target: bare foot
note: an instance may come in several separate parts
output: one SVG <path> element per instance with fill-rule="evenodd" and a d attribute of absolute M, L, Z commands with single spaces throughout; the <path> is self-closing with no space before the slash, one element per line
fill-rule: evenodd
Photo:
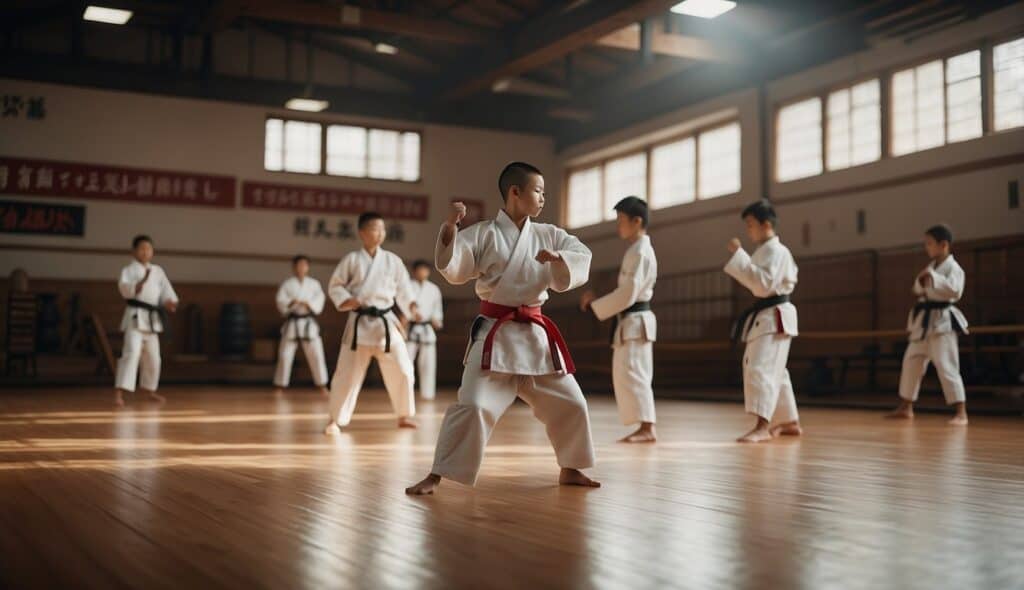
<path fill-rule="evenodd" d="M 155 391 L 148 391 L 148 396 L 150 401 L 154 402 L 160 405 L 166 404 L 166 398 Z"/>
<path fill-rule="evenodd" d="M 322 397 L 326 398 L 329 397 L 329 390 L 324 386 L 319 386 L 318 389 Z"/>
<path fill-rule="evenodd" d="M 124 408 L 125 404 L 122 391 L 118 389 L 115 391 L 114 402 L 114 406 L 117 408 Z"/>
<path fill-rule="evenodd" d="M 562 468 L 559 476 L 558 483 L 562 485 L 588 487 L 595 488 L 599 488 L 602 484 L 588 477 L 579 470 L 570 468 Z"/>
<path fill-rule="evenodd" d="M 652 443 L 656 441 L 656 435 L 653 423 L 643 423 L 636 431 L 618 440 L 621 443 Z"/>
<path fill-rule="evenodd" d="M 964 426 L 968 425 L 968 416 L 965 414 L 958 414 L 948 421 L 948 425 L 960 426 Z"/>
<path fill-rule="evenodd" d="M 913 405 L 910 403 L 902 402 L 899 406 L 885 415 L 886 418 L 891 419 L 914 419 Z"/>
<path fill-rule="evenodd" d="M 432 495 L 437 487 L 439 486 L 441 480 L 441 476 L 432 473 L 416 484 L 405 489 L 405 493 L 408 495 Z"/>
<path fill-rule="evenodd" d="M 275 387 L 274 392 L 275 393 L 273 393 L 275 397 L 283 397 L 285 392 L 284 393 L 284 388 L 280 387 Z"/>
<path fill-rule="evenodd" d="M 775 437 L 782 436 L 802 436 L 802 428 L 797 421 L 774 425 L 770 430 L 771 434 Z"/>
<path fill-rule="evenodd" d="M 398 420 L 398 428 L 404 428 L 415 429 L 419 426 L 409 417 L 400 417 Z"/>
<path fill-rule="evenodd" d="M 756 443 L 771 441 L 773 438 L 771 431 L 767 425 L 758 425 L 749 432 L 736 439 L 738 443 Z"/>
<path fill-rule="evenodd" d="M 339 425 L 335 422 L 331 422 L 325 427 L 324 434 L 328 436 L 336 436 L 341 434 L 341 430 Z"/>

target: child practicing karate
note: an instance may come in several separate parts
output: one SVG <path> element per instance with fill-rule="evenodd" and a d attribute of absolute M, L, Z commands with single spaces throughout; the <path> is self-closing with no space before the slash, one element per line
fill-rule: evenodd
<path fill-rule="evenodd" d="M 475 290 L 481 301 L 480 314 L 472 324 L 457 402 L 448 408 L 442 424 L 431 474 L 405 491 L 411 495 L 432 494 L 443 477 L 468 485 L 475 484 L 487 443 L 498 420 L 519 396 L 545 426 L 560 468 L 559 484 L 596 487 L 600 486 L 581 472 L 594 464 L 594 452 L 587 404 L 573 374 L 575 368 L 564 341 L 555 324 L 541 312 L 549 288 L 562 293 L 586 283 L 592 254 L 579 240 L 553 225 L 532 222 L 545 205 L 544 180 L 538 168 L 518 162 L 510 164 L 500 173 L 498 185 L 505 205 L 494 220 L 477 223 L 465 230 L 457 229 L 466 212 L 465 204 L 455 203 L 440 232 L 435 251 L 435 264 L 443 276 L 454 285 L 476 279 Z"/>
<path fill-rule="evenodd" d="M 121 324 L 123 339 L 122 353 L 117 366 L 114 404 L 118 407 L 124 406 L 124 393 L 135 391 L 137 379 L 143 389 L 148 391 L 151 399 L 163 403 L 166 399 L 157 393 L 161 366 L 159 335 L 163 330 L 162 313 L 164 309 L 174 313 L 178 304 L 178 298 L 162 268 L 151 263 L 154 253 L 153 241 L 148 235 L 138 235 L 132 241 L 133 261 L 122 269 L 118 284 L 120 293 L 127 303 Z"/>
<path fill-rule="evenodd" d="M 335 435 L 350 422 L 370 361 L 376 358 L 400 428 L 416 428 L 411 418 L 416 413 L 413 392 L 413 370 L 400 322 L 393 309 L 396 305 L 402 313 L 411 317 L 417 313 L 408 273 L 401 257 L 380 247 L 386 236 L 384 220 L 378 213 L 366 212 L 358 217 L 358 235 L 364 247 L 346 255 L 335 269 L 328 286 L 328 294 L 339 311 L 350 312 L 343 335 L 337 366 L 331 382 L 329 405 L 329 421 L 324 434 Z"/>
<path fill-rule="evenodd" d="M 285 319 L 281 332 L 281 337 L 274 380 L 278 396 L 289 386 L 291 372 L 297 347 L 301 344 L 315 384 L 323 395 L 327 395 L 327 381 L 328 377 L 320 328 L 315 316 L 323 312 L 325 301 L 325 294 L 319 281 L 309 276 L 309 258 L 303 255 L 293 257 L 292 266 L 293 275 L 280 284 L 275 300 L 277 308 Z"/>
<path fill-rule="evenodd" d="M 954 304 L 961 298 L 965 285 L 965 273 L 950 252 L 953 239 L 951 230 L 946 225 L 936 225 L 925 232 L 924 245 L 931 262 L 916 276 L 912 292 L 919 298 L 908 317 L 909 344 L 904 355 L 899 389 L 900 405 L 888 416 L 909 419 L 914 417 L 913 404 L 917 400 L 921 383 L 930 362 L 934 364 L 947 403 L 955 407 L 955 416 L 948 422 L 953 425 L 968 425 L 964 384 L 960 373 L 958 335 L 967 333 L 967 321 L 963 314 Z"/>
<path fill-rule="evenodd" d="M 647 230 L 649 215 L 647 203 L 634 195 L 623 199 L 616 204 L 618 236 L 630 244 L 623 257 L 616 289 L 597 299 L 593 291 L 586 291 L 581 298 L 581 310 L 592 309 L 599 320 L 613 318 L 612 339 L 611 344 L 613 348 L 612 369 L 613 387 L 621 421 L 626 425 L 639 424 L 637 431 L 619 440 L 628 443 L 654 442 L 656 438 L 655 426 L 656 418 L 652 385 L 653 375 L 653 343 L 656 339 L 656 319 L 650 304 L 657 276 L 657 261 Z"/>
<path fill-rule="evenodd" d="M 798 268 L 788 248 L 783 245 L 775 231 L 777 217 L 770 202 L 762 200 L 745 208 L 741 214 L 748 236 L 757 246 L 752 256 L 743 251 L 739 238 L 733 238 L 728 244 L 728 250 L 733 254 L 723 270 L 758 298 L 756 303 L 742 314 L 733 329 L 733 340 L 742 339 L 746 344 L 742 366 L 746 412 L 756 415 L 757 421 L 753 429 L 738 439 L 742 444 L 768 441 L 779 435 L 800 435 L 801 431 L 795 397 L 787 366 L 788 355 L 792 338 L 798 334 L 797 312 L 789 297 L 797 283 Z M 771 427 L 773 416 L 777 425 Z"/>
<path fill-rule="evenodd" d="M 411 286 L 418 310 L 409 321 L 408 341 L 407 346 L 411 360 L 415 363 L 418 374 L 417 382 L 422 399 L 431 400 L 435 398 L 436 390 L 436 371 L 437 339 L 436 330 L 441 330 L 443 318 L 442 296 L 439 287 L 429 280 L 431 272 L 431 264 L 424 260 L 415 260 L 412 266 L 413 279 Z"/>

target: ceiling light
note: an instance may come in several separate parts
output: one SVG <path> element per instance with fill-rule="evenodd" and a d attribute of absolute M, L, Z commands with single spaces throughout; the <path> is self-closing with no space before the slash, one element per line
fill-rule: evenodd
<path fill-rule="evenodd" d="M 674 13 L 681 14 L 709 19 L 715 18 L 735 8 L 736 2 L 728 0 L 686 0 L 674 6 L 669 10 Z"/>
<path fill-rule="evenodd" d="M 491 91 L 495 93 L 500 93 L 507 92 L 511 85 L 511 80 L 507 78 L 503 78 L 495 81 L 492 85 Z"/>
<path fill-rule="evenodd" d="M 319 112 L 325 110 L 329 105 L 328 101 L 305 98 L 291 98 L 285 104 L 286 109 L 311 112 Z"/>
<path fill-rule="evenodd" d="M 390 55 L 394 55 L 398 53 L 398 48 L 392 45 L 385 43 L 376 43 L 374 47 L 375 51 L 378 53 Z"/>
<path fill-rule="evenodd" d="M 84 20 L 111 24 L 121 25 L 126 24 L 133 14 L 133 11 L 104 7 L 90 5 L 85 10 L 83 17 Z"/>

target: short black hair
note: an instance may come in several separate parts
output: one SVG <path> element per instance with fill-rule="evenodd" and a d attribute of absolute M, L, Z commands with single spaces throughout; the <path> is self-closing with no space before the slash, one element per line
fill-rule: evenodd
<path fill-rule="evenodd" d="M 423 259 L 417 259 L 412 262 L 411 267 L 413 271 L 417 270 L 418 268 L 423 267 L 432 268 L 432 266 L 427 260 Z"/>
<path fill-rule="evenodd" d="M 135 236 L 132 241 L 132 250 L 136 249 L 141 242 L 147 242 L 153 245 L 153 240 L 149 235 L 141 234 Z"/>
<path fill-rule="evenodd" d="M 747 206 L 741 213 L 741 219 L 751 216 L 761 223 L 769 222 L 774 228 L 777 224 L 777 216 L 771 202 L 766 199 L 762 199 Z"/>
<path fill-rule="evenodd" d="M 308 264 L 310 261 L 309 257 L 303 254 L 298 254 L 292 258 L 292 265 L 294 266 L 301 261 L 305 260 Z"/>
<path fill-rule="evenodd" d="M 643 228 L 648 228 L 649 218 L 649 210 L 648 205 L 644 200 L 634 196 L 627 196 L 619 201 L 613 208 L 615 211 L 620 212 L 626 215 L 630 218 L 641 218 Z"/>
<path fill-rule="evenodd" d="M 530 164 L 523 162 L 512 162 L 503 169 L 499 177 L 498 185 L 502 200 L 507 199 L 508 192 L 512 186 L 518 186 L 522 189 L 529 181 L 530 175 L 535 175 L 542 176 L 541 171 L 536 167 Z"/>
<path fill-rule="evenodd" d="M 944 224 L 939 224 L 928 228 L 925 232 L 925 234 L 933 238 L 937 242 L 947 242 L 952 245 L 953 241 L 953 235 L 950 227 Z"/>
<path fill-rule="evenodd" d="M 359 214 L 357 225 L 358 229 L 362 229 L 370 222 L 378 219 L 383 221 L 383 216 L 377 212 L 370 211 Z"/>

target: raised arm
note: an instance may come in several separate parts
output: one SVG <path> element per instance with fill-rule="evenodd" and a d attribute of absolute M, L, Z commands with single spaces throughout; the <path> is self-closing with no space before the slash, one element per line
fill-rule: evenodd
<path fill-rule="evenodd" d="M 461 232 L 456 225 L 465 216 L 465 206 L 461 203 L 453 203 L 449 217 L 441 227 L 435 248 L 435 266 L 443 277 L 451 283 L 456 285 L 463 284 L 479 276 L 479 270 L 476 263 L 478 258 L 475 248 L 479 224 Z"/>
<path fill-rule="evenodd" d="M 723 270 L 751 291 L 754 296 L 762 298 L 774 295 L 783 274 L 784 256 L 782 252 L 775 250 L 769 251 L 767 259 L 763 265 L 754 264 L 751 257 L 741 248 L 736 250 Z"/>
<path fill-rule="evenodd" d="M 636 252 L 624 259 L 622 267 L 618 276 L 618 283 L 616 288 L 608 294 L 593 301 L 590 305 L 597 318 L 603 321 L 623 311 L 631 306 L 636 302 L 640 292 L 650 273 L 650 263 Z"/>
<path fill-rule="evenodd" d="M 551 261 L 551 269 L 552 279 L 550 287 L 557 292 L 565 292 L 585 284 L 589 278 L 589 273 L 592 256 L 591 251 L 579 239 L 560 228 L 556 228 L 555 253 L 558 259 Z"/>

